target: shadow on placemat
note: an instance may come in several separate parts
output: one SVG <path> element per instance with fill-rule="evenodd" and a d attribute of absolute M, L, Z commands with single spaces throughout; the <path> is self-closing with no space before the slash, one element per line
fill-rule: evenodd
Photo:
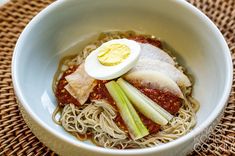
<path fill-rule="evenodd" d="M 9 2 L 0 8 L 0 155 L 55 155 L 52 151 L 39 142 L 29 129 L 23 120 L 20 114 L 13 90 L 11 78 L 11 60 L 14 46 L 21 32 L 28 22 L 41 10 L 54 1 L 52 0 L 14 0 Z M 215 127 L 215 129 L 211 131 L 211 134 L 206 141 L 202 141 L 200 145 L 195 146 L 195 151 L 189 155 L 235 155 L 235 95 L 235 89 L 233 87 L 228 105 L 222 118 L 219 125 Z M 188 1 L 200 9 L 210 18 L 214 21 L 221 31 L 226 39 L 231 51 L 234 63 L 235 51 L 235 0 L 211 0 L 190 0 Z"/>

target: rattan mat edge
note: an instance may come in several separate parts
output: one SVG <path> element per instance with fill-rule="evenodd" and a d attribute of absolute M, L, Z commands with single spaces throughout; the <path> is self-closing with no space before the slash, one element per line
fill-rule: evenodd
<path fill-rule="evenodd" d="M 25 123 L 20 113 L 15 97 L 12 85 L 11 74 L 11 62 L 13 50 L 16 42 L 23 29 L 27 24 L 37 13 L 48 5 L 54 1 L 52 0 L 13 0 L 0 7 L 0 155 L 55 155 L 52 151 L 41 143 L 39 141 L 32 133 Z M 194 152 L 189 155 L 235 155 L 235 83 L 233 83 L 233 87 L 231 92 L 229 101 L 222 118 L 218 125 L 211 131 L 209 136 L 206 140 L 195 146 Z M 233 64 L 235 64 L 235 0 L 190 0 L 188 1 L 204 12 L 218 27 L 225 37 L 230 49 L 233 60 Z"/>

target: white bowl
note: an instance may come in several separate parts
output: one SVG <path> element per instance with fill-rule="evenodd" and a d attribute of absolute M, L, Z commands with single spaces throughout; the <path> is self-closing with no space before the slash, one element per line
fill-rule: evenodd
<path fill-rule="evenodd" d="M 202 13 L 197 9 L 185 1 L 179 0 L 121 0 L 117 1 L 105 0 L 73 0 L 69 1 L 63 0 L 59 0 L 49 6 L 37 15 L 27 26 L 21 35 L 18 41 L 14 52 L 12 68 L 13 83 L 17 97 L 19 101 L 23 116 L 26 122 L 36 136 L 47 146 L 59 154 L 64 155 L 115 155 L 182 155 L 191 150 L 198 137 L 218 118 L 226 104 L 230 92 L 232 81 L 232 64 L 230 52 L 222 35 L 213 23 Z M 176 51 L 181 63 L 186 66 L 195 78 L 194 95 L 199 101 L 201 106 L 197 114 L 197 124 L 191 132 L 176 140 L 163 145 L 150 148 L 126 150 L 117 150 L 101 148 L 87 142 L 82 142 L 78 140 L 52 121 L 52 113 L 57 104 L 52 89 L 52 81 L 60 59 L 65 55 L 80 52 L 83 46 L 92 40 L 98 33 L 110 30 L 133 30 L 148 34 L 153 34 L 165 41 Z"/>

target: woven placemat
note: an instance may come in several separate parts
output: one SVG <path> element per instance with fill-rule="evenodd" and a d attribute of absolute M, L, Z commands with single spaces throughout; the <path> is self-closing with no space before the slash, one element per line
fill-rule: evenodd
<path fill-rule="evenodd" d="M 28 22 L 41 10 L 51 3 L 53 0 L 13 0 L 0 7 L 0 155 L 55 155 L 52 151 L 43 145 L 32 133 L 25 123 L 20 113 L 13 90 L 11 76 L 11 60 L 14 46 L 21 32 Z M 225 110 L 224 115 L 219 123 L 214 130 L 211 130 L 209 138 L 194 147 L 194 152 L 189 155 L 221 155 L 225 156 L 230 155 L 235 155 L 235 83 L 233 83 L 233 87 L 228 104 Z M 188 1 L 204 12 L 219 28 L 223 34 L 230 48 L 234 66 L 235 64 L 235 0 L 190 0 Z"/>

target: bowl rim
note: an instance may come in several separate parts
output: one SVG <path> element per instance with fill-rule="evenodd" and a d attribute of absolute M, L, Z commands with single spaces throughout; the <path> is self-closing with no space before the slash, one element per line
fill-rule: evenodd
<path fill-rule="evenodd" d="M 224 50 L 223 51 L 226 61 L 226 66 L 228 73 L 228 75 L 225 81 L 225 88 L 222 97 L 218 103 L 216 107 L 205 121 L 201 123 L 198 127 L 194 128 L 194 130 L 179 138 L 166 144 L 161 145 L 149 148 L 139 149 L 128 149 L 124 150 L 112 149 L 108 149 L 84 143 L 81 141 L 75 141 L 63 135 L 61 135 L 56 131 L 55 131 L 49 126 L 40 119 L 41 118 L 31 111 L 29 104 L 23 96 L 18 80 L 18 77 L 16 73 L 17 65 L 19 60 L 17 59 L 20 54 L 21 43 L 30 31 L 37 21 L 41 19 L 56 8 L 66 3 L 66 0 L 60 0 L 55 2 L 54 2 L 48 6 L 33 18 L 25 28 L 21 34 L 17 42 L 13 53 L 12 64 L 12 78 L 14 90 L 17 98 L 27 112 L 32 118 L 32 119 L 49 133 L 54 136 L 70 144 L 79 148 L 83 148 L 90 151 L 105 154 L 129 155 L 132 154 L 147 154 L 155 152 L 160 152 L 177 146 L 184 143 L 189 140 L 197 136 L 213 123 L 213 122 L 219 115 L 223 110 L 226 104 L 229 97 L 232 86 L 233 74 L 233 70 L 232 59 L 230 53 L 230 51 L 224 38 L 220 31 L 210 19 L 198 9 L 189 3 L 185 1 L 180 0 L 176 0 L 173 2 L 189 10 L 195 14 L 201 20 L 211 27 L 211 31 L 215 33 L 222 45 Z"/>

